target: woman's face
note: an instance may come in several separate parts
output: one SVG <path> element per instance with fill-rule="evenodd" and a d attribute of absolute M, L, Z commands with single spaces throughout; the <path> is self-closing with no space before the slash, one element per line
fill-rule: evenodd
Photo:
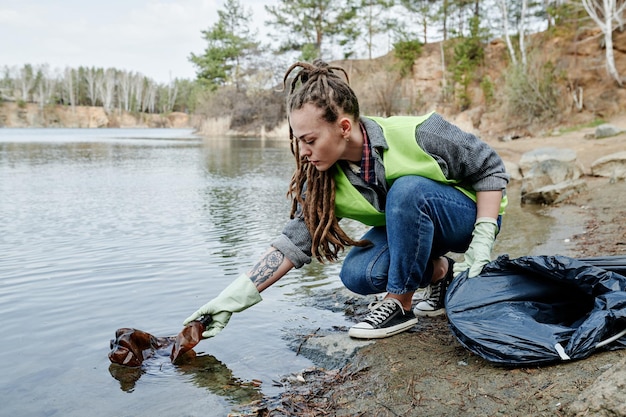
<path fill-rule="evenodd" d="M 304 157 L 320 171 L 326 171 L 342 158 L 346 149 L 349 132 L 343 127 L 341 117 L 335 123 L 329 123 L 322 118 L 323 110 L 311 104 L 305 104 L 302 108 L 292 111 L 290 115 L 290 124 L 294 135 L 294 139 L 299 141 L 300 156 Z"/>

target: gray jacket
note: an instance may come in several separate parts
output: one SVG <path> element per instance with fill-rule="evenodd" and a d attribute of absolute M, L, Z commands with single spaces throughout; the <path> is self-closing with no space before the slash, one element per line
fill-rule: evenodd
<path fill-rule="evenodd" d="M 505 170 L 504 163 L 495 150 L 474 135 L 461 130 L 435 113 L 416 128 L 416 140 L 421 148 L 437 160 L 446 178 L 459 180 L 461 185 L 476 191 L 484 191 L 505 190 L 509 177 Z M 375 170 L 378 187 L 370 186 L 357 174 L 348 169 L 344 169 L 349 180 L 378 211 L 384 211 L 387 186 L 382 158 L 382 153 L 388 146 L 381 127 L 373 120 L 363 117 L 360 121 L 364 125 L 375 156 Z M 311 261 L 311 237 L 302 217 L 297 216 L 285 225 L 280 236 L 270 244 L 280 251 L 298 268 Z"/>

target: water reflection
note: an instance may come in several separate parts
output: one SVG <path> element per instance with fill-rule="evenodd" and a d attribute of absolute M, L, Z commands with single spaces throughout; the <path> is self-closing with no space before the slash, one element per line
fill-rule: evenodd
<path fill-rule="evenodd" d="M 290 204 L 286 197 L 286 193 L 292 170 L 292 161 L 287 144 L 282 141 L 262 141 L 246 139 L 212 139 L 204 139 L 202 149 L 205 184 L 202 195 L 204 212 L 210 224 L 210 236 L 219 242 L 219 248 L 212 253 L 225 260 L 240 257 L 257 257 L 280 232 L 282 226 L 289 216 Z M 224 262 L 224 267 L 229 268 L 228 263 Z"/>
<path fill-rule="evenodd" d="M 109 365 L 109 374 L 118 381 L 122 391 L 129 393 L 133 392 L 137 383 L 143 375 L 148 375 L 153 378 L 165 377 L 175 374 L 182 375 L 196 386 L 207 390 L 214 395 L 229 399 L 233 403 L 246 404 L 263 397 L 260 389 L 255 381 L 248 382 L 236 377 L 228 367 L 214 356 L 205 354 L 187 358 L 185 362 L 179 365 L 172 365 L 168 355 L 161 352 L 145 361 L 141 367 L 131 367 L 114 364 Z"/>
<path fill-rule="evenodd" d="M 206 173 L 217 174 L 231 178 L 239 177 L 252 178 L 261 174 L 277 175 L 283 178 L 289 178 L 296 163 L 288 164 L 291 157 L 288 140 L 263 140 L 240 138 L 206 138 L 202 144 L 202 149 Z M 272 172 L 272 168 L 277 168 L 280 170 Z"/>

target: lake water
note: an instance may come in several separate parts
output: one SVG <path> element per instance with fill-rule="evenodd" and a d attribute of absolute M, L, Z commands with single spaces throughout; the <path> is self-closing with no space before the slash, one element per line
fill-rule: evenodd
<path fill-rule="evenodd" d="M 311 307 L 307 301 L 318 288 L 330 289 L 342 286 L 338 278 L 339 266 L 312 264 L 291 273 L 263 293 L 264 301 L 245 312 L 234 315 L 228 327 L 217 337 L 204 341 L 197 347 L 198 357 L 192 366 L 174 366 L 166 360 L 140 372 L 124 373 L 110 365 L 107 355 L 116 328 L 135 327 L 159 336 L 175 335 L 181 328 L 182 321 L 237 276 L 251 267 L 281 229 L 291 206 L 284 195 L 294 166 L 286 141 L 263 141 L 259 139 L 201 139 L 188 130 L 128 129 L 0 129 L 0 312 L 3 346 L 0 358 L 0 398 L 3 416 L 115 416 L 182 415 L 225 416 L 236 404 L 281 391 L 273 382 L 314 364 L 289 348 L 286 336 L 313 328 L 350 325 L 343 315 Z M 496 250 L 516 255 L 544 252 L 556 220 L 531 207 L 521 208 L 514 197 Z M 357 226 L 349 226 L 355 234 L 363 231 Z"/>

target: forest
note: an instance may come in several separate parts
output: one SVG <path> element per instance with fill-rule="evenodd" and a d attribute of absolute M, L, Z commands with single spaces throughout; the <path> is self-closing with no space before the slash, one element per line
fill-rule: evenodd
<path fill-rule="evenodd" d="M 236 0 L 225 0 L 221 9 L 217 9 L 218 21 L 200 34 L 206 43 L 204 51 L 190 53 L 188 58 L 196 68 L 196 79 L 174 79 L 167 83 L 158 83 L 138 73 L 110 68 L 87 67 L 54 69 L 45 64 L 1 67 L 0 102 L 37 103 L 42 110 L 47 106 L 102 106 L 106 112 L 165 113 L 177 111 L 209 117 L 229 117 L 232 128 L 263 125 L 264 129 L 273 129 L 283 118 L 282 95 L 277 93 L 284 71 L 290 63 L 321 58 L 327 61 L 355 62 L 384 61 L 384 71 L 393 74 L 393 80 L 410 79 L 424 49 L 435 43 L 440 45 L 445 83 L 440 87 L 448 91 L 443 96 L 461 111 L 472 106 L 471 85 L 479 85 L 487 98 L 493 81 L 484 75 L 486 47 L 497 38 L 506 45 L 507 73 L 515 74 L 517 83 L 537 92 L 536 100 L 542 100 L 550 86 L 551 74 L 536 74 L 530 37 L 541 32 L 544 39 L 591 29 L 600 33 L 599 47 L 604 50 L 605 76 L 619 89 L 625 82 L 615 63 L 613 38 L 616 31 L 623 32 L 626 0 L 283 0 L 265 8 L 270 18 L 265 24 L 271 31 L 268 39 L 261 39 L 257 31 L 251 29 L 255 17 Z M 386 108 L 384 103 L 373 103 L 369 113 L 385 114 L 414 111 L 417 106 L 410 103 L 402 107 Z M 551 71 L 545 62 L 541 62 L 541 71 Z M 553 95 L 559 95 L 555 81 Z"/>

